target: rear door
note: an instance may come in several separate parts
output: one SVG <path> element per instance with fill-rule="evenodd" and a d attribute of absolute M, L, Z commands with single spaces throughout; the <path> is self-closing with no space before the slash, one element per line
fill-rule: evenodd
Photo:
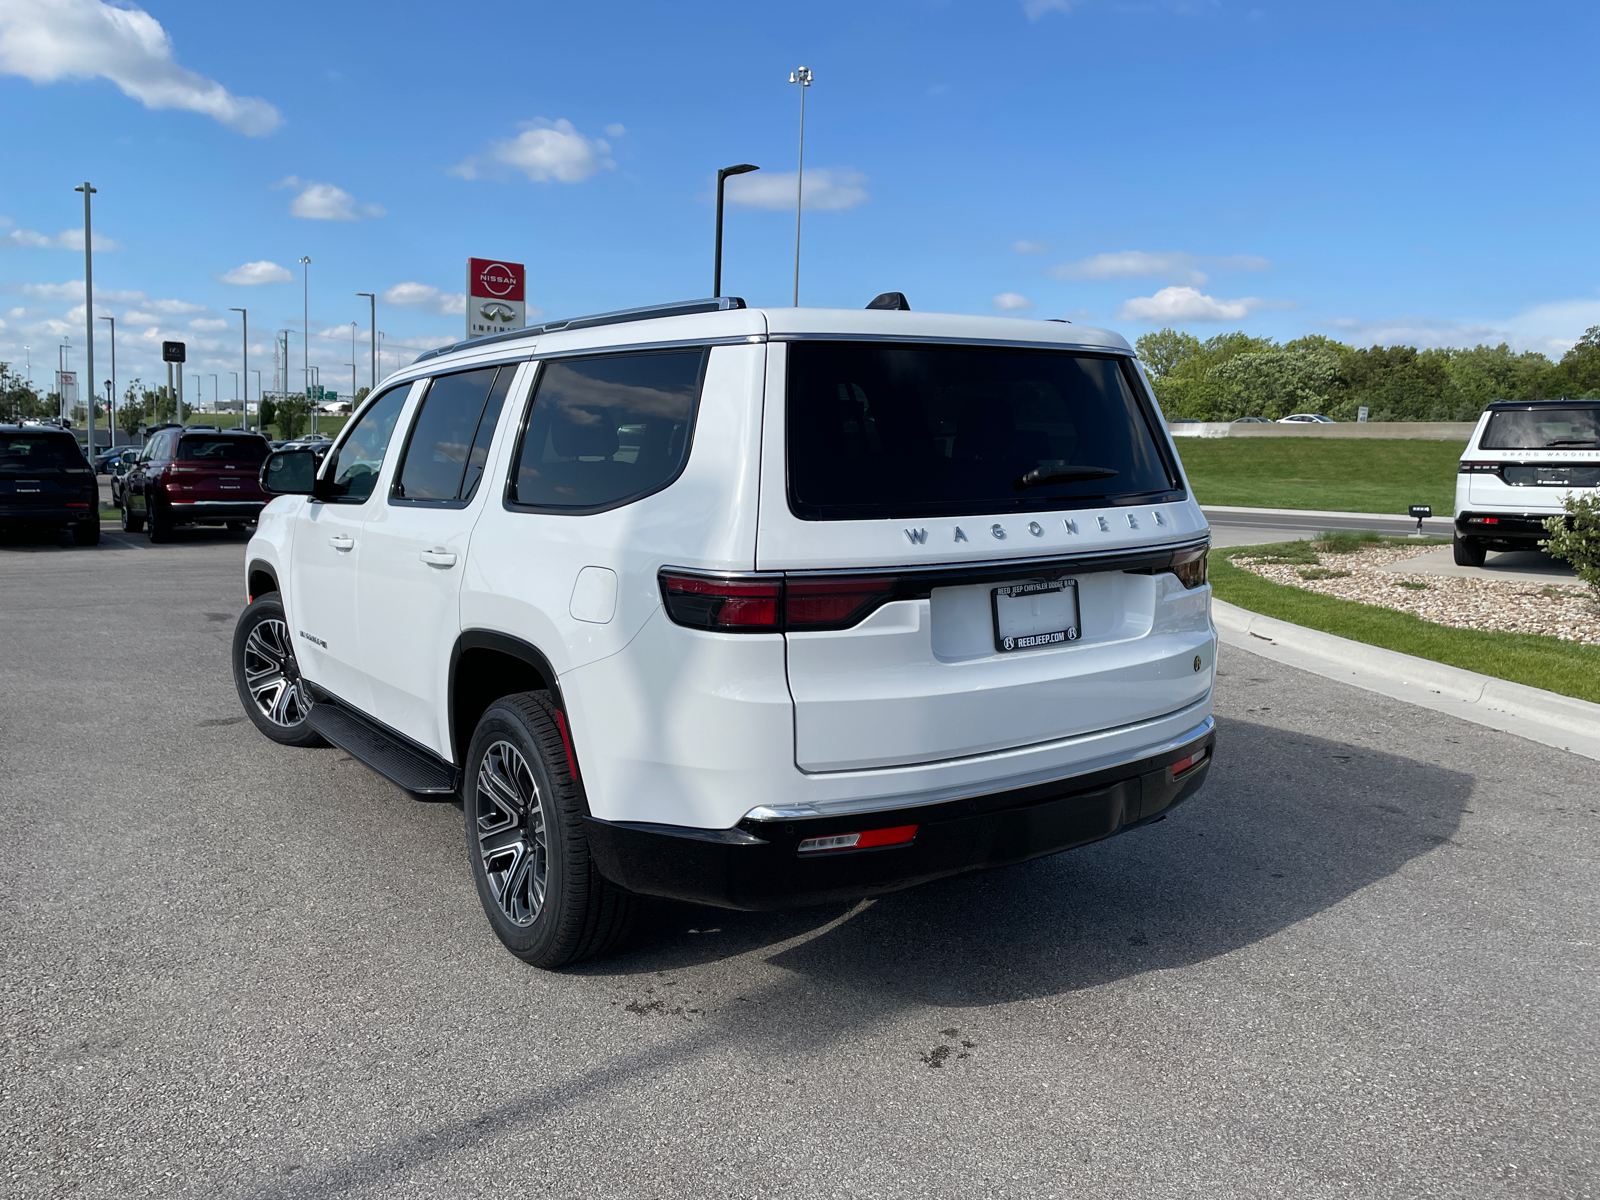
<path fill-rule="evenodd" d="M 180 439 L 170 476 L 173 498 L 194 505 L 199 516 L 210 506 L 236 511 L 239 505 L 266 502 L 257 479 L 267 452 L 266 439 L 252 435 L 216 433 L 184 434 Z"/>
<path fill-rule="evenodd" d="M 448 689 L 448 663 L 460 626 L 459 596 L 471 532 L 489 490 L 482 476 L 505 399 L 519 369 L 516 363 L 442 375 L 427 382 L 385 496 L 374 500 L 363 524 L 357 599 L 362 615 L 361 659 L 374 717 L 446 758 L 451 754 L 442 700 Z"/>
<path fill-rule="evenodd" d="M 757 567 L 786 573 L 788 677 L 796 708 L 796 760 L 803 771 L 839 771 L 943 761 L 1123 726 L 1173 713 L 1205 699 L 1212 678 L 1207 588 L 1190 588 L 1168 569 L 1174 547 L 1203 544 L 1204 520 L 1185 496 L 1181 473 L 1128 360 L 1114 354 L 796 339 L 770 348 Z"/>

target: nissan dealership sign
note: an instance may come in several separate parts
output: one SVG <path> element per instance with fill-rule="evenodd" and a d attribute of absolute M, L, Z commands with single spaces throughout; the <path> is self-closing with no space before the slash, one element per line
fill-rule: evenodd
<path fill-rule="evenodd" d="M 469 339 L 525 327 L 525 269 L 523 264 L 470 257 L 468 265 L 466 335 Z"/>

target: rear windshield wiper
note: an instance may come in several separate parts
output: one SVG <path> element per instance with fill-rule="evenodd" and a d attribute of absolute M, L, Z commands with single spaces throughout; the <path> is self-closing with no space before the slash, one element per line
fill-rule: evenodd
<path fill-rule="evenodd" d="M 1119 474 L 1118 470 L 1092 466 L 1073 466 L 1061 468 L 1034 468 L 1014 481 L 1013 487 L 1019 491 L 1062 483 L 1109 479 Z"/>
<path fill-rule="evenodd" d="M 1564 439 L 1546 442 L 1545 447 L 1568 446 L 1583 446 L 1600 445 L 1600 439 L 1592 438 L 1584 438 L 1580 439 Z"/>

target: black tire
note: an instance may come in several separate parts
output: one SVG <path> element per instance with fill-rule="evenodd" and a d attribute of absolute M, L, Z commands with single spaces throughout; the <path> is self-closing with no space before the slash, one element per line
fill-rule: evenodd
<path fill-rule="evenodd" d="M 1483 567 L 1486 556 L 1486 547 L 1477 539 L 1465 538 L 1458 534 L 1454 536 L 1453 549 L 1454 563 L 1460 566 Z"/>
<path fill-rule="evenodd" d="M 232 650 L 232 663 L 238 694 L 247 715 L 264 735 L 280 744 L 304 747 L 327 745 L 306 720 L 311 705 L 294 656 L 292 639 L 278 593 L 267 593 L 249 604 L 237 621 Z"/>
<path fill-rule="evenodd" d="M 130 508 L 126 496 L 124 496 L 120 505 L 121 517 L 121 527 L 124 532 L 136 533 L 144 530 L 144 518 L 140 515 L 133 513 Z"/>
<path fill-rule="evenodd" d="M 91 546 L 99 544 L 101 531 L 99 520 L 81 522 L 73 525 L 71 530 L 74 542 L 78 546 Z"/>
<path fill-rule="evenodd" d="M 173 525 L 170 514 L 160 505 L 153 500 L 147 500 L 146 529 L 148 539 L 151 543 L 158 544 L 171 542 L 173 534 Z"/>
<path fill-rule="evenodd" d="M 530 692 L 503 697 L 493 703 L 479 721 L 468 750 L 462 795 L 468 856 L 482 906 L 497 936 L 510 952 L 534 966 L 551 970 L 608 950 L 628 933 L 633 916 L 633 897 L 600 876 L 588 849 L 582 821 L 587 809 L 581 786 L 571 774 L 554 706 L 546 692 Z"/>

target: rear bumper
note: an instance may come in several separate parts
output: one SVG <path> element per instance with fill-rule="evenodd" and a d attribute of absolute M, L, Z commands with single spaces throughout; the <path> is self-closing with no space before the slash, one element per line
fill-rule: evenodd
<path fill-rule="evenodd" d="M 1209 724 L 1205 732 L 1180 747 L 1108 770 L 1001 792 L 878 813 L 796 819 L 746 819 L 730 830 L 702 829 L 586 818 L 585 829 L 599 871 L 615 884 L 636 893 L 736 909 L 765 910 L 851 899 L 902 889 L 945 876 L 1025 861 L 1091 843 L 1161 817 L 1201 788 L 1211 766 L 1216 732 Z M 802 854 L 796 849 L 803 839 L 909 824 L 918 826 L 914 841 L 902 846 Z M 1172 766 L 1204 750 L 1204 759 L 1175 778 Z"/>
<path fill-rule="evenodd" d="M 86 504 L 78 508 L 68 508 L 62 505 L 36 506 L 14 505 L 0 505 L 0 526 L 8 528 L 43 527 L 55 527 L 98 519 L 98 515 L 90 505 Z"/>
<path fill-rule="evenodd" d="M 1543 523 L 1550 517 L 1563 515 L 1560 511 L 1544 513 L 1475 511 L 1465 510 L 1455 518 L 1455 531 L 1458 536 L 1494 543 L 1526 545 L 1531 547 L 1550 536 Z"/>
<path fill-rule="evenodd" d="M 165 507 L 169 509 L 174 523 L 190 523 L 227 520 L 251 520 L 256 518 L 265 506 L 266 501 L 194 501 L 186 502 L 168 501 Z"/>

